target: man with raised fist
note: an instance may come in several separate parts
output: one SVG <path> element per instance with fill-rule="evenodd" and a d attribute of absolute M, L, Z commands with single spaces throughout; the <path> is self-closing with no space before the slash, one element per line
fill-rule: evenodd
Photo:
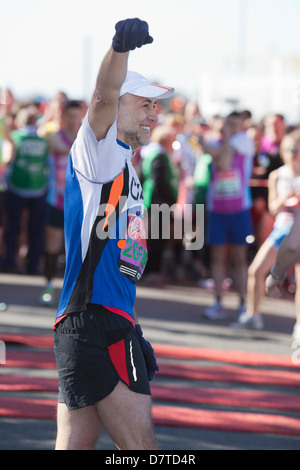
<path fill-rule="evenodd" d="M 157 122 L 156 100 L 173 95 L 173 88 L 155 85 L 141 75 L 127 70 L 129 51 L 153 42 L 147 23 L 137 18 L 117 22 L 111 46 L 102 62 L 89 108 L 71 150 L 66 174 L 65 217 L 66 271 L 55 324 L 55 350 L 59 379 L 59 392 L 57 416 L 58 429 L 56 449 L 94 449 L 103 427 L 119 449 L 155 449 L 156 445 L 151 416 L 151 396 L 149 384 L 158 368 L 152 346 L 145 340 L 134 309 L 137 282 L 143 273 L 148 258 L 143 216 L 143 197 L 140 183 L 131 162 L 133 150 L 149 143 L 151 127 Z"/>

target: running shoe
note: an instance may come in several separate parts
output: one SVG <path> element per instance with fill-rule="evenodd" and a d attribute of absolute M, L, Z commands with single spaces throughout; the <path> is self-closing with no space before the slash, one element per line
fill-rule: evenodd
<path fill-rule="evenodd" d="M 247 329 L 262 330 L 264 327 L 264 323 L 261 314 L 255 315 L 250 315 L 250 314 L 246 312 L 241 315 L 237 321 L 231 325 L 232 328 L 238 330 Z"/>
<path fill-rule="evenodd" d="M 225 310 L 221 304 L 222 303 L 217 302 L 216 303 L 206 309 L 203 313 L 203 315 L 206 319 L 211 320 L 221 320 L 225 318 L 226 317 L 226 313 Z"/>
<path fill-rule="evenodd" d="M 54 288 L 51 286 L 46 286 L 42 292 L 40 299 L 41 303 L 46 306 L 52 306 L 54 303 Z"/>
<path fill-rule="evenodd" d="M 240 305 L 240 306 L 237 311 L 237 319 L 238 319 L 243 315 L 246 313 L 246 308 L 245 304 L 244 304 Z"/>

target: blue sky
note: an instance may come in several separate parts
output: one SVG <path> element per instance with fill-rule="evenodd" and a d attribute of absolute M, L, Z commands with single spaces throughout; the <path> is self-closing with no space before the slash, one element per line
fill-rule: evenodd
<path fill-rule="evenodd" d="M 129 67 L 153 79 L 175 86 L 177 90 L 190 96 L 196 94 L 198 81 L 202 73 L 212 70 L 216 73 L 225 58 L 241 52 L 253 55 L 261 55 L 271 53 L 300 54 L 299 44 L 300 0 L 195 0 L 154 0 L 150 2 L 133 0 L 50 0 L 0 0 L 0 16 L 1 20 L 0 35 L 1 50 L 0 71 L 0 85 L 6 84 L 21 98 L 36 95 L 50 96 L 60 89 L 64 90 L 73 98 L 80 98 L 84 95 L 89 95 L 102 59 L 110 45 L 115 23 L 121 19 L 137 16 L 148 21 L 154 43 L 131 53 Z M 242 29 L 239 21 L 243 18 Z"/>

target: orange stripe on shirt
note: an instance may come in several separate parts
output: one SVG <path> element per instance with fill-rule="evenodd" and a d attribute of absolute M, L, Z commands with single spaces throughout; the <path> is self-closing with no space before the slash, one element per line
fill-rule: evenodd
<path fill-rule="evenodd" d="M 102 229 L 102 231 L 107 227 L 109 218 L 115 210 L 118 203 L 121 195 L 122 193 L 124 182 L 124 176 L 123 171 L 113 182 L 110 192 L 109 198 L 105 209 L 106 219 Z"/>

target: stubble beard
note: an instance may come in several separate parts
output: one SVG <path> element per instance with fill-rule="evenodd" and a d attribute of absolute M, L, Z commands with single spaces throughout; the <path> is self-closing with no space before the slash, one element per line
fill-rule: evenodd
<path fill-rule="evenodd" d="M 143 146 L 145 146 L 149 144 L 149 139 L 143 138 L 142 137 L 139 133 L 133 132 L 125 132 L 124 134 L 125 138 L 125 142 L 129 145 L 130 145 L 133 150 L 134 150 Z"/>

